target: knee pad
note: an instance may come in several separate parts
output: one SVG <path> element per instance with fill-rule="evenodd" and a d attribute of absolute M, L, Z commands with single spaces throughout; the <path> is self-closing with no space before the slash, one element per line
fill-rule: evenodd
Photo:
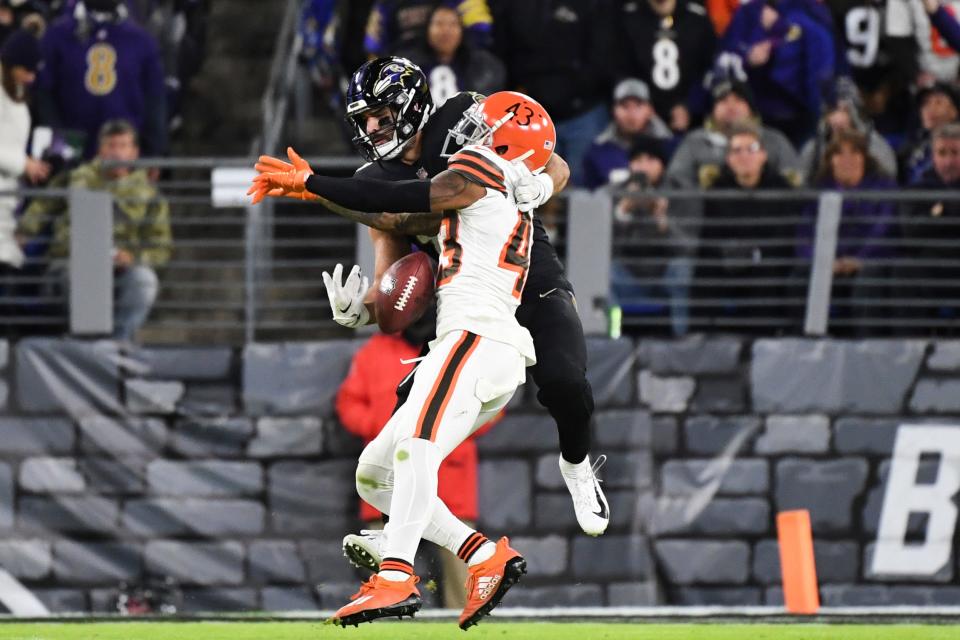
<path fill-rule="evenodd" d="M 393 489 L 393 471 L 380 465 L 365 462 L 361 460 L 357 466 L 355 474 L 355 482 L 358 495 L 364 500 L 385 514 L 389 509 L 390 496 Z"/>
<path fill-rule="evenodd" d="M 557 380 L 549 381 L 539 388 L 537 396 L 538 401 L 557 419 L 562 416 L 565 421 L 589 421 L 594 411 L 594 400 L 591 385 L 585 377 L 578 380 Z"/>

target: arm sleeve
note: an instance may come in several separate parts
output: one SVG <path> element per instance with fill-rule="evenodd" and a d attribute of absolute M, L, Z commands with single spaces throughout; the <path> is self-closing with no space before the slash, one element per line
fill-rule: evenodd
<path fill-rule="evenodd" d="M 333 178 L 325 176 L 311 175 L 306 182 L 307 190 L 346 208 L 358 211 L 395 213 L 416 212 L 431 212 L 430 193 L 430 181 L 412 180 L 393 182 L 364 178 L 355 176 L 350 178 Z"/>

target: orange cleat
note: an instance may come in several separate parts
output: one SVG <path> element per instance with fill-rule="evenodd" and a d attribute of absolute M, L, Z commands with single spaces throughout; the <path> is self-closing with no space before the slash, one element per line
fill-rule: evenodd
<path fill-rule="evenodd" d="M 478 623 L 481 618 L 489 614 L 500 602 L 505 594 L 526 572 L 526 561 L 518 552 L 509 546 L 509 540 L 503 536 L 497 543 L 493 556 L 481 563 L 469 568 L 470 575 L 467 582 L 467 604 L 459 619 L 459 627 L 464 630 Z"/>
<path fill-rule="evenodd" d="M 415 585 L 420 581 L 416 575 L 404 581 L 390 581 L 375 574 L 361 586 L 360 591 L 351 597 L 351 602 L 338 610 L 333 617 L 333 621 L 345 627 L 349 624 L 356 626 L 363 622 L 367 622 L 384 617 L 396 616 L 400 618 L 407 615 L 411 617 L 420 609 L 422 603 L 419 591 Z"/>

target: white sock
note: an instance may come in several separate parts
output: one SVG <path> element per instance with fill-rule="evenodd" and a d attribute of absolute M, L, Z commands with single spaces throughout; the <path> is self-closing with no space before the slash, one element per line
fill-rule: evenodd
<path fill-rule="evenodd" d="M 394 474 L 392 469 L 362 461 L 357 466 L 357 490 L 360 497 L 381 512 L 389 515 L 394 485 Z M 430 521 L 423 533 L 423 538 L 449 550 L 456 555 L 462 543 L 473 533 L 473 529 L 464 523 L 453 514 L 443 501 L 436 498 Z"/>
<path fill-rule="evenodd" d="M 387 570 L 378 572 L 378 576 L 391 581 L 396 581 L 401 582 L 407 580 L 411 575 L 401 571 L 391 570 Z"/>
<path fill-rule="evenodd" d="M 468 566 L 472 567 L 490 558 L 495 554 L 496 546 L 492 541 L 488 540 L 478 548 L 470 558 L 468 562 Z"/>
<path fill-rule="evenodd" d="M 575 477 L 584 470 L 590 468 L 590 458 L 589 454 L 584 460 L 579 463 L 571 463 L 567 461 L 561 456 L 559 464 L 562 475 L 571 478 Z"/>
<path fill-rule="evenodd" d="M 473 529 L 456 517 L 452 513 L 442 500 L 437 497 L 431 520 L 423 534 L 424 538 L 450 551 L 456 555 L 463 541 L 472 533 Z"/>
<path fill-rule="evenodd" d="M 442 457 L 439 447 L 434 443 L 421 438 L 403 438 L 394 449 L 394 486 L 389 511 L 390 519 L 385 528 L 387 542 L 384 557 L 398 559 L 413 564 L 416 551 L 425 530 L 430 522 L 437 499 L 438 470 Z"/>

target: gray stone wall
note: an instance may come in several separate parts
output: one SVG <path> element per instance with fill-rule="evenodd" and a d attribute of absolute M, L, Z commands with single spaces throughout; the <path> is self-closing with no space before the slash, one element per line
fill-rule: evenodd
<path fill-rule="evenodd" d="M 959 568 L 951 564 L 935 576 L 893 581 L 867 571 L 897 426 L 935 420 L 960 425 L 960 342 L 779 340 L 692 337 L 681 341 L 590 339 L 590 376 L 597 402 L 594 452 L 608 455 L 601 472 L 614 516 L 608 534 L 594 540 L 580 534 L 557 465 L 557 438 L 553 422 L 536 403 L 532 382 L 519 392 L 503 422 L 479 440 L 481 528 L 490 536 L 508 535 L 529 560 L 529 576 L 510 596 L 511 605 L 780 604 L 775 514 L 784 509 L 811 510 L 822 598 L 827 605 L 956 603 L 960 597 Z M 336 608 L 355 590 L 361 576 L 341 557 L 340 538 L 359 526 L 352 474 L 361 445 L 337 424 L 331 403 L 359 341 L 340 341 L 223 348 L 125 348 L 114 343 L 28 339 L 15 344 L 0 343 L 0 564 L 56 611 L 109 611 L 120 585 L 170 577 L 181 593 L 185 610 L 290 609 Z M 418 564 L 424 580 L 439 578 L 435 561 L 425 548 Z"/>

